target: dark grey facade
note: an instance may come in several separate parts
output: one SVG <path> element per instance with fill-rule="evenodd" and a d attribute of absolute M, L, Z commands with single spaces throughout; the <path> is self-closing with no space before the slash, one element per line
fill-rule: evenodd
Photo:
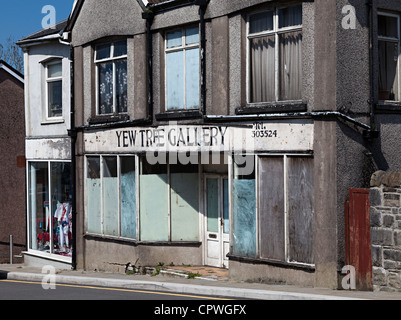
<path fill-rule="evenodd" d="M 232 279 L 336 288 L 341 284 L 341 270 L 345 263 L 345 237 L 344 204 L 351 188 L 369 188 L 370 177 L 377 170 L 400 171 L 400 104 L 394 95 L 383 98 L 381 42 L 387 40 L 398 48 L 393 63 L 399 60 L 399 32 L 388 40 L 379 31 L 384 20 L 399 26 L 401 7 L 398 1 L 364 1 L 326 0 L 304 1 L 173 1 L 144 5 L 143 1 L 124 0 L 114 1 L 112 8 L 107 0 L 78 1 L 67 26 L 74 54 L 74 114 L 76 187 L 76 261 L 78 269 L 117 270 L 130 261 L 145 265 L 155 265 L 159 262 L 181 264 L 214 264 L 229 267 Z M 195 168 L 184 167 L 148 168 L 143 156 L 148 152 L 163 151 L 155 146 L 171 127 L 172 121 L 188 134 L 182 141 L 190 145 L 190 130 L 221 139 L 224 146 L 224 132 L 229 132 L 233 147 L 225 151 L 226 163 L 199 165 Z M 281 96 L 286 85 L 283 74 L 298 79 L 290 60 L 302 71 L 296 95 L 256 102 L 252 92 L 259 80 L 249 77 L 256 74 L 250 44 L 262 37 L 273 42 L 276 49 L 275 94 Z M 186 60 L 195 48 L 199 54 L 198 74 L 200 84 L 194 90 L 200 102 L 193 108 L 171 108 L 171 53 L 185 52 Z M 109 68 L 115 82 L 122 76 L 126 84 L 122 112 L 118 112 L 119 97 L 115 97 L 116 86 L 109 90 L 114 100 L 110 104 L 111 112 L 101 112 L 104 99 L 101 83 L 107 73 L 104 68 Z M 254 132 L 271 128 L 271 140 L 255 139 L 254 152 L 245 151 L 233 137 Z M 216 218 L 221 224 L 216 233 L 210 232 L 207 213 L 213 192 L 208 193 L 214 182 L 217 188 L 219 213 Z M 252 177 L 244 178 L 237 174 L 236 154 L 251 154 L 256 165 Z M 123 190 L 130 190 L 135 202 L 127 200 L 137 216 L 132 221 L 126 216 Z M 158 176 L 153 189 L 157 206 L 151 207 L 145 193 L 153 175 Z M 254 191 L 252 206 L 244 207 L 240 190 L 249 191 L 249 180 Z M 272 26 L 261 27 L 256 22 L 259 13 L 272 14 Z M 284 33 L 301 36 L 302 40 L 291 47 L 285 41 Z M 220 258 L 211 257 L 213 239 L 222 243 Z M 111 180 L 119 190 L 114 197 L 104 191 Z M 115 229 L 108 231 L 111 213 L 118 217 Z M 179 45 L 169 45 L 177 29 L 181 35 Z M 198 39 L 191 43 L 190 30 L 199 27 Z M 186 104 L 195 93 L 184 86 Z M 190 151 L 176 143 L 174 153 L 186 153 Z M 132 190 L 125 183 L 125 174 L 132 174 Z M 300 7 L 302 22 L 291 22 Z M 125 156 L 135 167 L 125 172 Z M 189 200 L 188 185 L 198 186 Z M 99 204 L 92 201 L 91 192 L 99 194 Z M 113 197 L 120 201 L 114 206 L 106 202 Z M 130 235 L 124 236 L 126 224 L 132 227 Z M 105 46 L 111 50 L 104 58 L 101 50 Z M 181 223 L 189 211 L 193 220 Z M 163 190 L 158 189 L 158 181 L 165 178 Z M 178 208 L 184 202 L 185 214 L 175 207 L 174 198 Z M 152 220 L 160 237 L 152 234 Z M 125 49 L 116 55 L 122 42 Z M 301 57 L 295 55 L 291 50 L 302 52 Z M 142 143 L 134 141 L 134 136 L 142 139 Z M 253 221 L 246 217 L 252 211 Z M 165 213 L 159 207 L 166 205 Z M 194 73 L 184 75 L 189 79 Z M 241 189 L 248 182 L 248 189 Z"/>

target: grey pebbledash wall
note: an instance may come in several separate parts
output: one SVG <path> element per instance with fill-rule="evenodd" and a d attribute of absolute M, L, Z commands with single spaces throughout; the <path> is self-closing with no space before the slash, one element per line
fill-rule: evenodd
<path fill-rule="evenodd" d="M 370 194 L 370 219 L 372 247 L 373 283 L 375 291 L 401 291 L 401 172 L 388 172 L 378 171 L 372 176 Z"/>

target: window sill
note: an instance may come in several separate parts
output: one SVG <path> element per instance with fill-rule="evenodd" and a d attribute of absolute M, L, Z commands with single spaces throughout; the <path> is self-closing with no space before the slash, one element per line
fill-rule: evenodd
<path fill-rule="evenodd" d="M 89 125 L 102 124 L 112 123 L 117 122 L 126 121 L 130 120 L 130 119 L 129 115 L 125 114 L 114 114 L 112 115 L 99 115 L 88 119 L 88 121 Z"/>
<path fill-rule="evenodd" d="M 375 107 L 376 111 L 384 113 L 401 113 L 401 102 L 397 101 L 379 101 L 376 105 Z"/>
<path fill-rule="evenodd" d="M 231 261 L 235 261 L 247 263 L 258 264 L 264 264 L 284 268 L 303 270 L 309 272 L 315 272 L 315 266 L 306 264 L 296 263 L 286 262 L 268 259 L 262 258 L 253 258 L 237 256 L 232 254 L 227 254 L 227 256 Z"/>
<path fill-rule="evenodd" d="M 256 103 L 251 103 L 246 105 L 246 107 L 240 107 L 235 110 L 235 114 L 239 115 L 255 114 L 272 113 L 298 112 L 307 111 L 307 104 L 301 101 L 284 101 L 282 102 Z"/>
<path fill-rule="evenodd" d="M 65 120 L 63 119 L 55 119 L 53 120 L 46 120 L 41 122 L 41 125 L 50 125 L 61 124 L 65 122 Z"/>
<path fill-rule="evenodd" d="M 102 235 L 90 233 L 86 233 L 84 238 L 88 240 L 96 240 L 108 242 L 113 242 L 121 244 L 130 244 L 136 246 L 142 245 L 149 246 L 173 246 L 180 247 L 184 246 L 189 247 L 193 246 L 198 247 L 203 243 L 196 241 L 179 241 L 175 242 L 161 241 L 143 241 L 132 239 L 113 236 Z"/>
<path fill-rule="evenodd" d="M 198 110 L 188 110 L 180 111 L 176 110 L 178 111 L 173 111 L 164 113 L 156 114 L 155 117 L 157 121 L 164 121 L 177 120 L 198 119 L 202 118 L 202 113 Z"/>

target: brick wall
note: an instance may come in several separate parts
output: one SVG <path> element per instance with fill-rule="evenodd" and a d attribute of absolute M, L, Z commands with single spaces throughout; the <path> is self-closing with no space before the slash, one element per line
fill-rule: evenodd
<path fill-rule="evenodd" d="M 372 176 L 370 194 L 370 220 L 371 230 L 372 252 L 373 278 L 374 290 L 379 291 L 401 291 L 401 173 L 387 172 L 379 171 Z"/>

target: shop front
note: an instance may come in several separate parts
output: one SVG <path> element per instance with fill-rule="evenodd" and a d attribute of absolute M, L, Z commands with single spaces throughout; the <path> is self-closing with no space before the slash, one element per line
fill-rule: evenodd
<path fill-rule="evenodd" d="M 71 160 L 69 160 L 69 139 L 65 138 L 58 139 L 28 139 L 26 143 L 28 152 L 27 157 L 27 222 L 28 250 L 24 256 L 27 264 L 40 265 L 50 264 L 59 267 L 70 267 L 72 255 L 72 205 Z M 58 145 L 60 147 L 55 150 L 54 145 Z"/>
<path fill-rule="evenodd" d="M 104 268 L 112 261 L 119 264 L 135 261 L 140 265 L 164 263 L 203 265 L 228 268 L 232 259 L 281 259 L 285 262 L 291 261 L 308 264 L 314 263 L 306 251 L 303 258 L 298 247 L 309 241 L 310 237 L 298 212 L 302 196 L 313 197 L 313 181 L 313 122 L 292 121 L 277 123 L 247 123 L 224 125 L 181 125 L 173 124 L 151 128 L 130 128 L 89 131 L 84 133 L 85 162 L 84 182 L 85 216 L 84 223 L 86 244 L 85 263 L 88 268 Z M 313 215 L 313 208 L 305 206 L 304 213 L 307 218 Z M 303 194 L 298 188 L 308 185 Z"/>

